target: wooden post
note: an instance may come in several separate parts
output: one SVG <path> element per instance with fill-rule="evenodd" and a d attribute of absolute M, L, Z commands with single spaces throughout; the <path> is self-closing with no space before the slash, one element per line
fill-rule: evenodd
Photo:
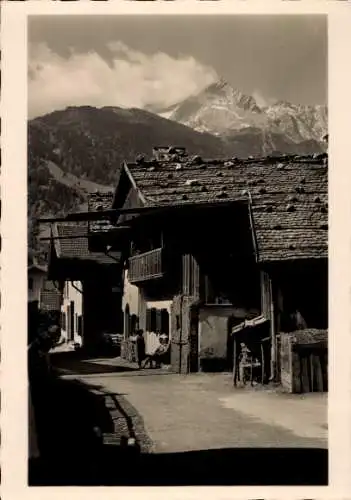
<path fill-rule="evenodd" d="M 314 392 L 314 355 L 312 352 L 309 357 L 310 359 L 310 375 L 311 381 L 310 386 L 311 392 Z"/>
<path fill-rule="evenodd" d="M 324 391 L 323 384 L 323 378 L 321 362 L 321 358 L 320 353 L 317 358 L 316 356 L 316 374 L 317 388 L 318 392 L 322 392 Z"/>
<path fill-rule="evenodd" d="M 234 385 L 236 388 L 237 384 L 237 343 L 236 338 L 234 335 L 233 344 L 233 379 Z"/>
<path fill-rule="evenodd" d="M 264 384 L 264 380 L 265 366 L 264 353 L 263 342 L 261 342 L 261 382 L 262 386 Z"/>
<path fill-rule="evenodd" d="M 274 303 L 273 292 L 272 281 L 273 280 L 269 279 L 269 290 L 270 312 L 271 336 L 271 371 L 270 378 L 272 381 L 276 381 L 276 372 L 277 356 L 276 341 L 275 320 L 275 316 Z"/>
<path fill-rule="evenodd" d="M 294 367 L 293 356 L 294 356 L 292 340 L 290 336 L 288 338 L 288 346 L 289 372 L 289 376 L 291 391 L 293 394 L 295 391 L 295 384 L 294 371 Z"/>

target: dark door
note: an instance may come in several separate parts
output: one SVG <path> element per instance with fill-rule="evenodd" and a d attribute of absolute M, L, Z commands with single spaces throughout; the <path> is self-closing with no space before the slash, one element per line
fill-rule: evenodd
<path fill-rule="evenodd" d="M 232 334 L 233 327 L 234 327 L 242 322 L 242 320 L 232 316 L 228 318 L 227 327 L 227 348 L 226 365 L 226 369 L 229 371 L 233 371 L 234 367 L 234 337 Z M 239 355 L 238 351 L 235 355 Z"/>
<path fill-rule="evenodd" d="M 78 317 L 78 327 L 77 332 L 80 337 L 82 337 L 82 329 L 83 331 L 82 324 L 82 317 L 80 314 Z"/>
<path fill-rule="evenodd" d="M 199 371 L 199 346 L 198 323 L 198 314 L 195 310 L 191 310 L 190 315 L 190 346 L 189 367 L 189 371 L 193 373 Z"/>
<path fill-rule="evenodd" d="M 70 329 L 69 334 L 70 340 L 74 340 L 75 322 L 75 306 L 74 301 L 71 301 L 70 304 Z"/>
<path fill-rule="evenodd" d="M 67 330 L 67 338 L 70 339 L 71 325 L 71 318 L 70 309 L 70 305 L 68 305 L 66 310 L 67 316 L 67 322 L 66 326 Z"/>
<path fill-rule="evenodd" d="M 227 324 L 227 352 L 226 367 L 228 371 L 232 371 L 234 366 L 234 338 L 232 334 L 232 329 L 234 325 L 234 320 L 230 317 Z"/>
<path fill-rule="evenodd" d="M 167 310 L 168 309 L 162 309 L 161 312 L 161 333 L 167 335 L 168 337 L 169 333 L 169 314 Z"/>
<path fill-rule="evenodd" d="M 314 392 L 323 392 L 328 390 L 327 377 L 327 364 L 326 359 L 327 355 L 326 350 L 309 348 L 299 348 L 300 372 L 301 393 Z"/>
<path fill-rule="evenodd" d="M 328 390 L 328 353 L 327 349 L 325 349 L 321 351 L 320 355 L 320 359 L 322 374 L 323 391 L 327 392 Z"/>

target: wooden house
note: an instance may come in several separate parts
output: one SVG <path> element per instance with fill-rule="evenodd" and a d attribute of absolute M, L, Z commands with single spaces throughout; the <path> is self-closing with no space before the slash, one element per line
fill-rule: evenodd
<path fill-rule="evenodd" d="M 50 279 L 57 283 L 63 293 L 63 302 L 61 310 L 61 323 L 62 333 L 68 340 L 93 350 L 100 341 L 103 333 L 120 333 L 122 328 L 121 319 L 121 300 L 122 296 L 120 252 L 95 252 L 90 250 L 88 244 L 89 227 L 86 222 L 72 224 L 53 223 L 52 228 L 48 274 Z"/>
<path fill-rule="evenodd" d="M 261 380 L 279 380 L 281 376 L 280 334 L 303 328 L 327 329 L 327 258 L 328 254 L 327 155 L 266 157 L 253 159 L 205 160 L 197 156 L 189 158 L 183 148 L 157 148 L 151 161 L 140 156 L 135 163 L 123 164 L 111 208 L 125 210 L 113 222 L 115 226 L 129 228 L 123 239 L 120 234 L 115 241 L 127 263 L 124 288 L 126 295 L 133 298 L 133 313 L 140 328 L 148 329 L 150 305 L 156 304 L 169 311 L 169 334 L 171 338 L 171 364 L 174 370 L 183 373 L 211 369 L 232 369 L 238 358 L 241 344 L 249 343 L 256 358 L 261 357 Z M 132 298 L 124 302 L 124 314 L 129 326 Z"/>
<path fill-rule="evenodd" d="M 41 291 L 44 285 L 46 279 L 47 271 L 47 267 L 43 265 L 39 265 L 34 259 L 28 267 L 27 273 L 28 281 L 28 302 L 37 302 L 39 305 Z"/>

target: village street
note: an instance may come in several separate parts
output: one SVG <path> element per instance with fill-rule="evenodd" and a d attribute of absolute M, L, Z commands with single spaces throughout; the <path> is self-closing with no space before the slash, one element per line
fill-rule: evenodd
<path fill-rule="evenodd" d="M 128 366 L 121 358 L 89 360 L 80 364 L 96 365 L 96 374 L 87 368 L 85 373 L 66 374 L 65 378 L 74 378 L 95 387 L 100 394 L 113 394 L 126 400 L 143 419 L 145 430 L 152 443 L 152 449 L 156 452 L 173 452 L 234 447 L 308 447 L 327 448 L 327 394 L 315 393 L 300 395 L 289 395 L 257 388 L 233 389 L 231 374 L 216 373 L 208 374 L 202 373 L 184 376 L 170 373 L 164 370 L 138 370 L 101 373 L 107 368 Z"/>
<path fill-rule="evenodd" d="M 289 395 L 257 387 L 233 389 L 231 373 L 200 373 L 185 375 L 173 374 L 165 368 L 138 370 L 136 366 L 119 358 L 79 358 L 73 353 L 58 353 L 52 359 L 56 375 L 51 388 L 40 396 L 43 406 L 38 431 L 46 448 L 45 471 L 38 472 L 30 484 L 166 484 L 327 484 L 327 398 L 325 394 Z M 100 446 L 93 436 L 96 430 L 102 441 Z M 295 463 L 293 468 L 283 466 L 290 460 Z"/>

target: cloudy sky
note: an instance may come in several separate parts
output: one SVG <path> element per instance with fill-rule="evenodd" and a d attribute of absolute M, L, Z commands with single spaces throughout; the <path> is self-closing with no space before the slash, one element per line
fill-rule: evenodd
<path fill-rule="evenodd" d="M 28 100 L 30 118 L 71 105 L 113 106 L 166 108 L 201 90 L 218 78 L 223 78 L 243 92 L 255 96 L 260 104 L 274 100 L 283 100 L 304 104 L 325 104 L 327 100 L 327 22 L 325 16 L 274 16 L 242 15 L 220 16 L 55 16 L 30 17 L 28 29 L 29 43 Z"/>

